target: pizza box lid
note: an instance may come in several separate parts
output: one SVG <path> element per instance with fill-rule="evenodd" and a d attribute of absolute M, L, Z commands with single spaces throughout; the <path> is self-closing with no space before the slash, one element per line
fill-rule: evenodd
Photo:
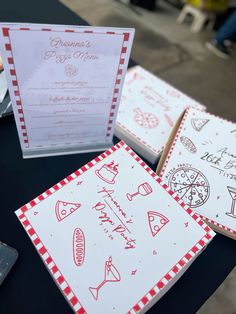
<path fill-rule="evenodd" d="M 139 145 L 139 153 L 153 163 L 153 157 L 155 162 L 162 151 L 174 125 L 179 117 L 188 106 L 192 106 L 200 110 L 205 110 L 205 107 L 154 75 L 139 66 L 132 68 L 127 72 L 123 88 L 122 95 L 117 117 L 115 134 L 121 139 L 128 140 L 122 134 L 121 129 L 125 135 L 126 133 L 129 140 L 133 138 L 132 147 L 134 148 Z M 145 155 L 145 150 L 148 150 L 150 157 Z"/>
<path fill-rule="evenodd" d="M 31 201 L 17 210 L 16 214 L 47 268 L 63 294 L 76 313 L 143 313 L 162 295 L 162 291 L 170 286 L 181 273 L 205 247 L 214 236 L 214 232 L 175 195 L 162 181 L 124 142 L 120 142 Z"/>
<path fill-rule="evenodd" d="M 236 193 L 236 157 L 235 150 L 236 124 L 206 112 L 201 112 L 191 108 L 186 110 L 182 120 L 179 120 L 170 138 L 156 171 L 174 192 L 189 206 L 204 219 L 215 230 L 236 240 L 236 207 L 235 203 Z"/>

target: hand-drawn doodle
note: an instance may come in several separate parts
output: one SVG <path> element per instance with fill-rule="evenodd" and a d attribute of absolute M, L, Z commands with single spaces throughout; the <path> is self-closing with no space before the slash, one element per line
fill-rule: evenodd
<path fill-rule="evenodd" d="M 105 263 L 104 276 L 104 280 L 96 287 L 89 287 L 89 290 L 93 297 L 96 301 L 98 300 L 99 290 L 106 284 L 110 282 L 119 282 L 121 279 L 120 273 L 112 263 L 112 257 L 110 256 L 108 260 Z"/>
<path fill-rule="evenodd" d="M 152 129 L 156 127 L 159 123 L 159 121 L 157 117 L 153 113 L 145 112 L 141 112 L 143 111 L 139 108 L 135 108 L 133 111 L 135 112 L 134 121 L 140 126 L 147 129 Z"/>
<path fill-rule="evenodd" d="M 151 232 L 153 237 L 155 237 L 160 230 L 169 222 L 169 219 L 162 214 L 159 213 L 154 211 L 148 211 L 148 221 Z"/>
<path fill-rule="evenodd" d="M 191 119 L 191 123 L 193 127 L 196 131 L 200 132 L 203 127 L 209 122 L 209 119 L 193 119 L 195 118 Z"/>
<path fill-rule="evenodd" d="M 98 177 L 107 183 L 112 184 L 116 183 L 115 182 L 115 177 L 117 176 L 118 172 L 118 164 L 114 164 L 114 161 L 112 161 L 112 162 L 108 164 L 104 164 L 101 168 L 96 170 L 95 173 Z"/>
<path fill-rule="evenodd" d="M 185 167 L 180 167 L 174 171 L 169 179 L 169 185 L 172 190 L 177 193 L 178 197 L 182 199 L 190 208 L 195 208 L 201 206 L 208 200 L 210 193 L 210 188 L 207 178 L 198 170 L 187 166 Z"/>
<path fill-rule="evenodd" d="M 85 239 L 83 231 L 79 228 L 77 228 L 74 230 L 73 237 L 73 255 L 74 263 L 77 265 L 75 266 L 80 266 L 83 264 L 85 256 Z"/>
<path fill-rule="evenodd" d="M 164 116 L 166 120 L 170 127 L 173 127 L 174 125 L 174 123 L 168 114 L 165 113 Z"/>
<path fill-rule="evenodd" d="M 65 66 L 65 72 L 66 76 L 71 77 L 73 77 L 77 75 L 78 73 L 78 68 L 77 70 L 76 66 L 68 64 Z"/>
<path fill-rule="evenodd" d="M 236 200 L 236 188 L 228 186 L 227 187 L 227 188 L 229 192 L 232 199 L 231 206 L 231 208 L 230 212 L 228 212 L 225 214 L 233 218 L 236 218 L 235 210 Z"/>
<path fill-rule="evenodd" d="M 168 89 L 166 92 L 167 94 L 175 98 L 180 98 L 181 97 L 181 93 L 174 89 Z"/>
<path fill-rule="evenodd" d="M 77 209 L 81 207 L 81 204 L 79 203 L 72 203 L 64 201 L 60 201 L 58 200 L 56 204 L 55 209 L 56 216 L 59 222 L 61 221 L 77 210 Z"/>
<path fill-rule="evenodd" d="M 134 197 L 139 194 L 143 196 L 145 196 L 149 195 L 153 191 L 150 185 L 148 184 L 150 183 L 145 182 L 141 184 L 138 187 L 138 191 L 132 194 L 128 193 L 127 192 L 126 196 L 129 201 L 132 201 L 133 197 Z"/>
<path fill-rule="evenodd" d="M 145 78 L 139 74 L 140 73 L 134 72 L 132 78 L 128 81 L 127 79 L 126 84 L 128 84 L 129 85 L 133 83 L 134 81 L 139 80 L 141 80 Z"/>
<path fill-rule="evenodd" d="M 197 151 L 197 149 L 193 142 L 187 137 L 183 136 L 181 136 L 180 139 L 181 142 L 186 149 L 191 153 L 196 153 Z"/>

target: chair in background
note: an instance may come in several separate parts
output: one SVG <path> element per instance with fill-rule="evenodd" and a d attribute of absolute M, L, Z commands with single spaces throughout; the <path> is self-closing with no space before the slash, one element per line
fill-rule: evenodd
<path fill-rule="evenodd" d="M 226 10 L 228 5 L 228 0 L 186 0 L 186 3 L 183 8 L 178 17 L 177 22 L 179 23 L 183 23 L 187 16 L 191 15 L 193 19 L 190 29 L 193 33 L 197 33 L 201 31 L 206 25 L 209 30 L 212 30 L 214 26 L 217 14 L 218 14 Z"/>

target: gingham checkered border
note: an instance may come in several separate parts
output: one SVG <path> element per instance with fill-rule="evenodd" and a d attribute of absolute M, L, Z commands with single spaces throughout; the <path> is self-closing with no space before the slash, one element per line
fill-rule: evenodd
<path fill-rule="evenodd" d="M 123 125 L 123 124 L 117 121 L 116 120 L 116 124 L 120 127 L 126 131 L 134 137 L 135 137 L 137 141 L 146 146 L 152 151 L 157 154 L 161 153 L 164 147 L 165 146 L 160 147 L 162 148 L 158 150 L 153 147 L 147 143 L 147 142 L 143 140 L 129 129 Z"/>
<path fill-rule="evenodd" d="M 162 169 L 159 175 L 162 177 L 165 170 L 169 161 L 175 146 L 183 127 L 188 114 L 193 109 L 189 108 L 188 108 L 185 113 L 182 120 L 178 130 L 174 139 Z M 206 221 L 216 226 L 233 234 L 236 234 L 236 230 L 229 228 L 215 221 L 205 217 L 199 214 L 200 217 Z M 233 123 L 231 124 L 235 125 L 235 123 L 210 113 L 207 113 L 207 114 L 216 118 L 220 120 L 224 121 L 228 123 Z"/>
<path fill-rule="evenodd" d="M 65 29 L 64 31 L 60 31 L 56 29 L 48 28 L 42 28 L 37 30 L 26 27 L 13 28 L 14 31 L 48 31 L 65 32 L 76 33 L 99 34 L 116 35 L 123 36 L 123 41 L 120 53 L 119 65 L 117 70 L 115 82 L 113 90 L 112 102 L 111 102 L 109 115 L 105 138 L 105 141 L 109 141 L 113 134 L 114 126 L 114 121 L 118 108 L 120 96 L 122 88 L 122 83 L 124 74 L 126 70 L 128 61 L 129 54 L 127 52 L 128 44 L 130 36 L 129 32 L 122 33 L 110 31 L 99 32 L 88 29 L 85 28 L 82 32 L 74 29 Z M 18 120 L 20 127 L 20 133 L 23 139 L 24 145 L 27 148 L 29 148 L 29 140 L 25 121 L 24 112 L 21 99 L 20 91 L 17 78 L 17 74 L 15 69 L 14 60 L 9 32 L 10 28 L 5 26 L 2 30 L 4 40 L 4 44 L 7 61 L 10 67 L 10 71 L 11 83 L 12 86 L 18 114 Z"/>
<path fill-rule="evenodd" d="M 9 28 L 2 28 L 2 32 L 4 40 L 4 44 L 6 57 L 9 67 L 9 72 L 11 79 L 11 83 L 15 100 L 17 110 L 19 126 L 20 128 L 19 133 L 21 133 L 24 145 L 27 149 L 29 146 L 29 141 L 27 133 L 27 129 L 26 127 L 24 114 L 22 104 L 20 92 L 18 84 L 17 75 L 16 73 L 14 61 L 9 34 Z"/>
<path fill-rule="evenodd" d="M 208 218 L 204 216 L 199 214 L 200 217 L 207 222 L 212 224 L 220 228 L 221 229 L 226 230 L 224 231 L 229 232 L 233 234 L 234 235 L 236 235 L 236 230 L 230 228 L 218 223 L 215 221 Z M 214 229 L 213 226 L 212 228 Z"/>
<path fill-rule="evenodd" d="M 40 256 L 49 270 L 50 273 L 59 287 L 64 296 L 75 312 L 77 314 L 82 314 L 87 313 L 82 306 L 67 282 L 55 263 L 47 251 L 46 247 L 45 247 L 37 234 L 34 229 L 25 215 L 23 209 L 22 212 L 17 210 L 16 214 L 21 223 L 25 229 L 38 252 Z M 42 195 L 38 197 L 38 203 L 42 199 Z M 32 205 L 32 208 L 34 205 L 30 202 Z"/>
<path fill-rule="evenodd" d="M 165 161 L 162 169 L 159 175 L 161 178 L 163 174 L 168 163 L 175 146 L 181 131 L 183 127 L 184 123 L 186 119 L 190 108 L 189 108 L 187 109 L 186 109 L 185 113 L 181 121 L 179 128 L 173 141 L 169 151 L 167 157 Z"/>
<path fill-rule="evenodd" d="M 179 198 L 167 185 L 162 182 L 161 178 L 157 176 L 155 172 L 139 157 L 122 141 L 117 144 L 88 163 L 43 193 L 16 211 L 17 216 L 43 260 L 45 264 L 50 270 L 50 272 L 68 301 L 77 314 L 82 314 L 87 312 L 85 310 L 81 305 L 58 268 L 49 254 L 46 248 L 31 225 L 25 214 L 29 210 L 48 197 L 59 190 L 64 186 L 77 178 L 82 174 L 93 167 L 98 163 L 116 151 L 121 148 L 125 149 L 139 164 L 143 168 L 154 178 L 156 182 L 162 186 L 180 205 L 203 229 L 205 231 L 205 235 L 171 268 L 169 272 L 165 274 L 161 280 L 140 300 L 136 303 L 128 313 L 129 314 L 137 313 L 172 279 L 176 276 L 176 275 L 194 256 L 198 252 L 213 238 L 214 233 L 197 214 L 196 214 L 183 202 Z"/>

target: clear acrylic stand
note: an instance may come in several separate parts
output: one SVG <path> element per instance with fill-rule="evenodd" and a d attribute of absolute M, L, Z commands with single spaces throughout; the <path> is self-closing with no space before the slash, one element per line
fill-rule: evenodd
<path fill-rule="evenodd" d="M 89 152 L 104 151 L 108 149 L 112 146 L 113 146 L 113 142 L 111 141 L 112 142 L 101 143 L 94 145 L 88 144 L 90 145 L 80 145 L 82 146 L 75 145 L 77 146 L 50 147 L 42 148 L 22 150 L 23 156 L 24 159 L 33 158 L 44 157 L 55 156 L 72 154 L 87 153 Z"/>

